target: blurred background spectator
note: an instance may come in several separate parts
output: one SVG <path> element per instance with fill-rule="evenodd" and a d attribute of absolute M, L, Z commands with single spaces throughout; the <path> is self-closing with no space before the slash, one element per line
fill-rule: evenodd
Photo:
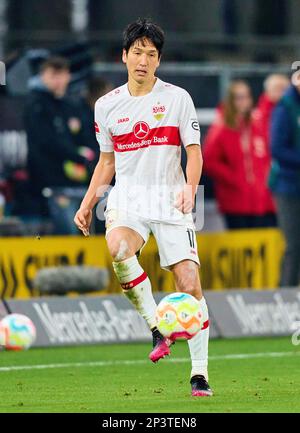
<path fill-rule="evenodd" d="M 288 86 L 289 86 L 289 80 L 287 76 L 282 74 L 270 74 L 265 80 L 263 85 L 264 91 L 259 98 L 256 108 L 253 114 L 256 121 L 261 123 L 261 127 L 265 130 L 266 135 L 268 144 L 269 144 L 269 137 L 271 116 L 274 108 L 278 102 L 279 102 Z"/>
<path fill-rule="evenodd" d="M 252 117 L 253 100 L 250 87 L 243 80 L 238 80 L 231 83 L 222 108 L 222 116 L 208 131 L 204 144 L 204 170 L 214 181 L 215 192 L 220 211 L 224 215 L 228 229 L 236 229 L 275 226 L 275 210 L 270 191 L 267 186 L 267 177 L 269 172 L 270 160 L 269 152 L 263 128 Z"/>
<path fill-rule="evenodd" d="M 83 145 L 84 143 L 89 147 L 87 149 L 81 146 L 80 150 L 83 155 L 91 149 L 94 153 L 91 157 L 91 163 L 89 166 L 91 175 L 93 170 L 97 163 L 99 158 L 99 145 L 96 139 L 94 123 L 94 106 L 98 98 L 99 98 L 112 90 L 113 88 L 112 84 L 100 77 L 91 75 L 87 80 L 85 88 L 82 97 L 78 98 L 78 94 L 74 99 L 74 103 L 77 107 L 78 111 L 78 115 L 81 121 L 82 129 Z"/>
<path fill-rule="evenodd" d="M 45 216 L 50 216 L 54 224 L 55 234 L 69 234 L 76 233 L 73 222 L 73 215 L 77 208 L 80 197 L 67 197 L 62 188 L 69 187 L 85 186 L 88 180 L 88 162 L 95 160 L 95 152 L 85 143 L 82 133 L 82 122 L 74 105 L 66 96 L 67 88 L 70 82 L 71 76 L 68 62 L 64 58 L 52 57 L 41 64 L 40 79 L 32 89 L 29 95 L 25 110 L 24 122 L 28 140 L 28 167 L 30 190 L 32 197 L 32 206 L 29 210 L 30 214 L 35 214 Z"/>
<path fill-rule="evenodd" d="M 272 168 L 270 176 L 270 185 L 275 195 L 277 204 L 279 225 L 283 232 L 286 240 L 286 248 L 282 264 L 281 281 L 281 286 L 289 287 L 298 286 L 300 279 L 300 229 L 299 225 L 300 205 L 300 94 L 300 83 L 298 78 L 298 82 L 291 85 L 275 109 L 272 117 L 271 134 Z"/>

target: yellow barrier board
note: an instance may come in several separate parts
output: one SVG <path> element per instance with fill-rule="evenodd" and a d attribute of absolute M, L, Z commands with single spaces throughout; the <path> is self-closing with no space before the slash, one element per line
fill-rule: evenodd
<path fill-rule="evenodd" d="M 282 236 L 278 230 L 271 229 L 267 230 L 241 231 L 211 234 L 197 234 L 197 239 L 201 264 L 201 273 L 203 289 L 246 288 L 275 288 L 278 284 L 280 263 L 284 246 Z M 120 286 L 114 274 L 109 253 L 104 236 L 93 236 L 89 238 L 78 236 L 46 237 L 40 239 L 30 238 L 0 238 L 0 296 L 8 298 L 27 298 L 33 296 L 38 296 L 38 292 L 34 289 L 33 280 L 38 270 L 44 267 L 63 265 L 93 265 L 108 268 L 111 276 L 109 285 L 103 293 L 113 293 L 120 292 Z M 174 284 L 172 274 L 160 268 L 158 251 L 155 240 L 151 237 L 144 249 L 140 258 L 140 263 L 150 277 L 154 291 L 174 291 Z"/>
<path fill-rule="evenodd" d="M 244 288 L 264 289 L 277 287 L 279 283 L 281 262 L 282 257 L 284 250 L 284 241 L 280 231 L 276 229 L 261 229 L 259 230 L 248 230 L 230 231 L 222 233 L 208 234 L 203 234 L 198 236 L 198 242 L 199 254 L 201 262 L 201 276 L 203 287 L 213 289 Z"/>
<path fill-rule="evenodd" d="M 0 293 L 1 297 L 8 297 L 27 298 L 38 294 L 33 287 L 33 279 L 39 269 L 49 266 L 87 264 L 91 265 L 106 266 L 106 260 L 108 260 L 108 255 L 104 238 L 95 238 L 85 239 L 78 236 L 71 237 L 41 237 L 39 241 L 37 238 L 0 238 L 0 272 L 1 278 Z"/>

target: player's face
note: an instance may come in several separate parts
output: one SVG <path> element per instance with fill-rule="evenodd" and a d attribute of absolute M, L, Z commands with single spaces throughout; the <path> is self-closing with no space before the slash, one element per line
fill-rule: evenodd
<path fill-rule="evenodd" d="M 137 82 L 141 84 L 152 80 L 158 67 L 160 63 L 159 55 L 157 48 L 153 45 L 151 41 L 147 39 L 137 40 L 129 49 L 127 54 L 124 49 L 122 59 L 126 65 L 128 70 L 129 77 L 133 79 Z"/>
<path fill-rule="evenodd" d="M 64 96 L 65 93 L 69 84 L 71 77 L 70 72 L 67 70 L 58 71 L 53 68 L 47 68 L 42 74 L 42 80 L 48 89 L 57 96 L 60 97 Z"/>

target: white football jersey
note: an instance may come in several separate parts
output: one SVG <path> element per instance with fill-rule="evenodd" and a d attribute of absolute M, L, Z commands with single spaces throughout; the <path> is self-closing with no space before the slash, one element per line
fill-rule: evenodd
<path fill-rule="evenodd" d="M 186 183 L 181 165 L 181 145 L 200 144 L 200 130 L 193 101 L 187 91 L 177 86 L 165 82 L 157 78 L 151 92 L 142 96 L 131 96 L 126 83 L 97 100 L 95 107 L 95 122 L 96 136 L 99 143 L 101 152 L 115 152 L 116 182 L 108 197 L 107 210 L 114 209 L 119 209 L 144 219 L 176 224 L 183 224 L 193 219 L 191 214 L 183 214 L 175 208 L 176 195 L 181 191 Z"/>

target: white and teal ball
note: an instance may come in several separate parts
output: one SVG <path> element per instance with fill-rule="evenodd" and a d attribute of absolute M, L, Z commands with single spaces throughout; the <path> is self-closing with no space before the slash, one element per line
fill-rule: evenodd
<path fill-rule="evenodd" d="M 0 322 L 0 346 L 2 346 L 8 350 L 19 350 L 28 349 L 34 342 L 36 338 L 36 329 L 31 319 L 24 315 L 20 314 L 9 314 L 3 318 Z"/>
<path fill-rule="evenodd" d="M 162 335 L 174 341 L 177 339 L 189 339 L 196 335 L 199 332 L 203 325 L 203 314 L 202 314 L 199 302 L 196 298 L 191 295 L 186 293 L 177 292 L 166 296 L 159 303 L 156 310 L 156 317 L 157 327 Z"/>

